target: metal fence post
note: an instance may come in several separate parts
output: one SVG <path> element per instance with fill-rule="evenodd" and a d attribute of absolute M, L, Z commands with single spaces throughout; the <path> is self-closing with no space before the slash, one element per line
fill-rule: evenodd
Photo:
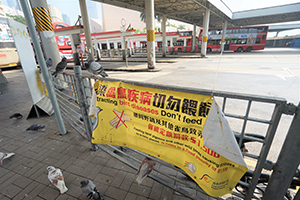
<path fill-rule="evenodd" d="M 299 152 L 300 144 L 300 136 L 299 132 L 300 128 L 300 101 L 297 108 L 296 106 L 296 111 L 293 120 L 281 151 L 268 184 L 265 194 L 263 198 L 264 200 L 275 199 L 283 199 L 284 196 L 290 184 L 298 166 L 300 162 L 300 150 Z"/>
<path fill-rule="evenodd" d="M 59 126 L 60 131 L 62 135 L 66 134 L 67 132 L 65 128 L 61 114 L 59 107 L 54 90 L 49 77 L 47 68 L 41 48 L 37 34 L 34 25 L 31 15 L 30 9 L 27 1 L 20 1 L 25 17 L 32 40 L 37 55 L 38 61 L 40 65 L 45 82 L 48 92 L 53 108 L 57 122 Z"/>
<path fill-rule="evenodd" d="M 92 128 L 88 114 L 89 105 L 86 100 L 85 95 L 84 82 L 82 79 L 81 67 L 79 66 L 74 66 L 75 77 L 77 88 L 78 98 L 82 114 L 82 116 L 84 123 L 87 136 L 89 141 L 91 142 L 92 134 Z M 91 143 L 92 147 L 92 150 L 97 150 L 97 146 L 96 145 Z"/>

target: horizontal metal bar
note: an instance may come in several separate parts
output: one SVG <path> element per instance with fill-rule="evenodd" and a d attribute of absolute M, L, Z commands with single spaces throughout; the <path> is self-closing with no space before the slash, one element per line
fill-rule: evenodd
<path fill-rule="evenodd" d="M 264 123 L 269 124 L 273 123 L 269 120 L 267 120 L 255 118 L 248 117 L 247 120 L 252 121 Z M 240 119 L 245 119 L 245 116 L 238 115 L 226 113 L 224 113 L 226 117 L 230 117 Z"/>
<path fill-rule="evenodd" d="M 248 154 L 250 153 L 243 152 L 243 155 L 248 157 L 253 158 L 258 160 L 259 158 L 259 156 L 252 154 Z"/>

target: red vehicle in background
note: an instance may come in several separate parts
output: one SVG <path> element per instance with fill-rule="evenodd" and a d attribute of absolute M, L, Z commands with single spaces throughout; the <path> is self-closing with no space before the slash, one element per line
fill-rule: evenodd
<path fill-rule="evenodd" d="M 253 50 L 263 50 L 265 46 L 266 42 L 267 34 L 268 30 L 268 26 L 255 26 L 251 27 L 228 28 L 226 31 L 224 50 L 227 50 L 237 52 L 241 52 L 243 51 L 250 52 Z M 207 52 L 220 51 L 221 47 L 222 39 L 222 29 L 209 29 L 208 31 Z M 199 34 L 199 41 L 202 42 L 202 34 L 203 28 Z"/>
<path fill-rule="evenodd" d="M 59 36 L 55 36 L 57 44 L 61 57 L 64 56 L 68 59 L 66 60 L 73 60 L 73 53 L 71 45 L 70 36 L 68 35 L 63 35 Z M 58 29 L 64 28 L 66 27 L 70 27 L 69 25 L 63 22 L 54 22 L 52 23 L 53 25 L 54 31 Z"/>
<path fill-rule="evenodd" d="M 173 41 L 173 44 L 174 52 L 185 52 L 183 51 L 190 52 L 192 49 L 192 42 L 193 32 L 192 30 L 188 30 L 186 31 L 181 31 L 167 32 L 166 35 L 172 35 L 179 34 L 179 39 L 178 37 L 177 41 Z M 184 39 L 186 39 L 186 49 L 184 49 Z M 170 41 L 168 41 L 168 51 L 170 51 Z M 196 51 L 198 51 L 197 44 L 196 46 Z M 198 40 L 197 36 L 196 38 L 196 42 Z"/>

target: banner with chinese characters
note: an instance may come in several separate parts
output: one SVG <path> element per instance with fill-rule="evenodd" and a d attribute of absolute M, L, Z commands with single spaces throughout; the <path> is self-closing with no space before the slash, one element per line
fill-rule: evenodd
<path fill-rule="evenodd" d="M 224 115 L 219 115 L 221 110 L 216 108 L 217 104 L 212 96 L 195 94 L 189 93 L 138 86 L 120 82 L 97 81 L 94 85 L 95 92 L 94 101 L 91 106 L 90 115 L 94 117 L 92 142 L 98 144 L 109 144 L 130 147 L 148 154 L 173 164 L 182 169 L 206 192 L 213 197 L 221 196 L 231 192 L 234 187 L 247 170 L 244 160 L 230 128 L 226 124 Z M 229 144 L 220 145 L 219 140 L 214 151 L 205 144 L 213 144 L 214 137 L 218 137 L 218 134 Z M 213 128 L 205 127 L 206 121 L 211 126 L 217 126 L 222 128 Z M 224 148 L 226 152 L 225 157 L 221 155 Z M 224 139 L 224 134 L 232 134 L 229 136 Z M 235 155 L 229 156 L 231 160 L 226 157 L 232 153 Z M 227 149 L 228 145 L 235 146 Z M 212 131 L 217 131 L 218 133 L 210 133 Z M 209 115 L 213 112 L 212 119 Z M 204 134 L 203 129 L 207 138 L 203 137 Z"/>

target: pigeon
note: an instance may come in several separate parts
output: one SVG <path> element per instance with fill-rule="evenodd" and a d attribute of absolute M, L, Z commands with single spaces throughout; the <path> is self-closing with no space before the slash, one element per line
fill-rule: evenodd
<path fill-rule="evenodd" d="M 94 75 L 98 75 L 99 73 L 102 77 L 106 77 L 108 76 L 101 65 L 98 63 L 90 59 L 87 59 L 85 65 L 86 69 L 91 73 Z"/>
<path fill-rule="evenodd" d="M 91 199 L 92 197 L 95 200 L 104 200 L 104 199 L 97 189 L 94 184 L 91 180 L 82 180 L 80 183 L 80 187 L 82 191 L 82 193 L 86 196 Z"/>
<path fill-rule="evenodd" d="M 14 114 L 10 116 L 10 119 L 14 118 L 18 119 L 22 118 L 22 114 L 18 113 L 14 113 Z"/>
<path fill-rule="evenodd" d="M 46 59 L 46 65 L 48 69 L 52 67 L 51 66 L 53 65 L 53 62 L 51 58 L 50 57 L 47 61 Z"/>
<path fill-rule="evenodd" d="M 139 184 L 141 184 L 144 179 L 149 175 L 154 168 L 157 162 L 147 157 L 145 157 L 141 164 L 139 169 L 137 173 L 138 177 L 137 175 L 136 182 Z"/>
<path fill-rule="evenodd" d="M 28 131 L 38 131 L 44 128 L 45 126 L 46 125 L 42 125 L 34 124 L 32 125 L 25 130 Z"/>
<path fill-rule="evenodd" d="M 53 185 L 59 189 L 61 194 L 65 193 L 68 189 L 65 184 L 64 180 L 63 175 L 60 169 L 56 168 L 52 166 L 48 166 L 47 168 L 48 172 L 48 178 Z"/>
<path fill-rule="evenodd" d="M 52 76 L 56 77 L 58 74 L 59 73 L 63 73 L 67 66 L 67 62 L 66 57 L 63 57 L 61 61 L 57 64 L 55 72 L 52 73 Z"/>
<path fill-rule="evenodd" d="M 16 154 L 14 153 L 8 153 L 0 152 L 0 165 L 4 164 L 2 163 L 4 159 L 6 159 Z"/>

